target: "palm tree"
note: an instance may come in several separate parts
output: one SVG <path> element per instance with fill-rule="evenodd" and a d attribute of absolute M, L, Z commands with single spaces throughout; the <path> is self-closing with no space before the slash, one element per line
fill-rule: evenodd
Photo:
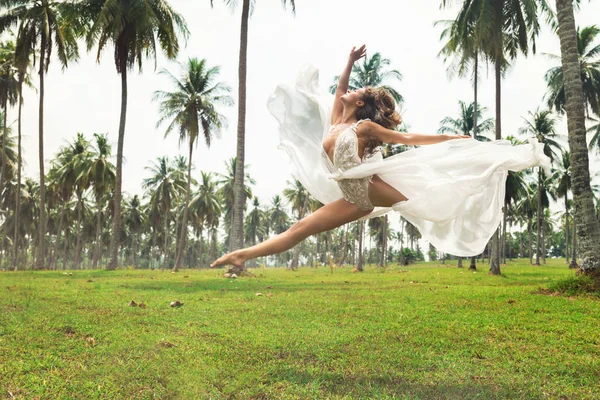
<path fill-rule="evenodd" d="M 32 87 L 29 70 L 32 65 L 32 54 L 21 54 L 24 52 L 17 53 L 15 48 L 14 58 L 14 62 L 17 72 L 18 112 L 18 143 L 17 180 L 17 189 L 15 192 L 16 200 L 15 209 L 14 234 L 12 268 L 16 270 L 19 256 L 18 251 L 18 237 L 20 229 L 20 217 L 21 197 L 22 189 L 21 191 L 22 179 L 21 175 L 22 167 L 22 136 L 21 132 L 22 126 L 22 110 L 23 98 L 22 94 L 23 84 Z"/>
<path fill-rule="evenodd" d="M 56 54 L 63 68 L 67 67 L 69 61 L 78 59 L 78 49 L 76 39 L 75 24 L 71 24 L 65 17 L 73 7 L 69 2 L 51 2 L 47 0 L 8 0 L 3 2 L 1 8 L 3 12 L 0 15 L 0 33 L 12 26 L 18 26 L 16 49 L 17 68 L 22 72 L 23 60 L 29 60 L 34 53 L 40 56 L 34 58 L 34 63 L 39 59 L 39 112 L 38 129 L 39 143 L 40 203 L 39 209 L 40 215 L 38 234 L 38 244 L 37 267 L 42 269 L 45 265 L 46 205 L 46 192 L 43 144 L 44 140 L 43 122 L 44 118 L 44 79 L 48 69 L 53 49 L 56 49 Z"/>
<path fill-rule="evenodd" d="M 243 0 L 242 7 L 240 38 L 239 67 L 238 114 L 237 139 L 236 158 L 239 162 L 239 169 L 236 170 L 234 185 L 234 203 L 233 212 L 231 220 L 232 239 L 229 243 L 229 251 L 236 250 L 243 247 L 243 236 L 244 212 L 247 198 L 245 195 L 244 181 L 245 177 L 245 125 L 246 113 L 246 80 L 247 58 L 248 32 L 248 22 L 250 14 L 251 3 L 254 4 L 252 0 Z M 284 10 L 288 3 L 291 5 L 292 13 L 295 14 L 295 0 L 281 0 Z M 233 7 L 236 6 L 237 0 L 222 0 L 227 4 Z M 215 1 L 210 0 L 211 7 Z"/>
<path fill-rule="evenodd" d="M 114 206 L 110 253 L 110 259 L 107 269 L 115 269 L 118 262 L 119 242 L 121 228 L 122 166 L 127 104 L 127 72 L 137 66 L 141 72 L 144 57 L 156 59 L 156 52 L 159 48 L 167 59 L 175 59 L 179 50 L 179 41 L 177 31 L 186 39 L 188 35 L 188 30 L 183 17 L 174 11 L 170 4 L 165 0 L 124 0 L 119 2 L 100 0 L 84 1 L 84 14 L 91 23 L 86 36 L 88 51 L 97 45 L 97 61 L 99 62 L 102 53 L 110 43 L 114 48 L 114 60 L 117 72 L 121 77 L 121 104 L 118 139 L 115 193 L 113 197 Z"/>
<path fill-rule="evenodd" d="M 503 219 L 502 256 L 504 259 L 504 264 L 506 264 L 506 251 L 505 253 L 506 245 L 507 232 L 506 228 L 509 210 L 513 209 L 512 205 L 517 204 L 521 197 L 525 194 L 526 188 L 526 184 L 523 171 L 516 172 L 514 171 L 509 171 L 505 186 L 505 194 L 503 210 Z"/>
<path fill-rule="evenodd" d="M 130 197 L 126 203 L 125 224 L 129 229 L 133 237 L 134 241 L 133 254 L 134 254 L 133 265 L 137 267 L 139 266 L 139 260 L 141 237 L 141 232 L 145 222 L 146 217 L 142 209 L 141 203 L 138 195 L 137 194 L 132 197 Z"/>
<path fill-rule="evenodd" d="M 168 76 L 176 89 L 172 92 L 156 91 L 154 95 L 154 100 L 161 100 L 159 112 L 161 116 L 157 126 L 168 120 L 171 121 L 165 133 L 165 137 L 174 130 L 178 130 L 180 143 L 187 139 L 189 150 L 187 172 L 187 184 L 180 242 L 173 271 L 179 270 L 183 255 L 187 233 L 188 208 L 190 199 L 192 154 L 194 146 L 199 135 L 203 137 L 207 147 L 210 147 L 213 135 L 217 134 L 223 126 L 225 119 L 216 109 L 217 104 L 230 105 L 234 104 L 231 97 L 227 95 L 232 89 L 222 82 L 216 82 L 220 71 L 220 67 L 208 67 L 205 59 L 190 58 L 186 66 L 182 66 L 182 73 L 179 79 L 166 70 L 160 71 Z"/>
<path fill-rule="evenodd" d="M 168 248 L 169 226 L 171 218 L 171 212 L 176 200 L 185 190 L 186 183 L 182 175 L 176 168 L 174 164 L 166 157 L 159 157 L 156 162 L 152 162 L 151 166 L 145 168 L 151 172 L 150 177 L 143 180 L 142 186 L 146 192 L 151 207 L 158 211 L 157 216 L 164 226 L 163 236 L 164 242 L 163 252 L 164 258 L 163 265 L 168 266 Z"/>
<path fill-rule="evenodd" d="M 189 211 L 191 215 L 192 223 L 196 230 L 200 245 L 199 254 L 200 263 L 202 266 L 202 257 L 203 253 L 202 244 L 202 236 L 203 230 L 218 227 L 221 214 L 221 201 L 217 191 L 217 182 L 213 180 L 213 174 L 209 173 L 201 172 L 202 179 L 197 192 L 191 200 L 189 204 Z"/>
<path fill-rule="evenodd" d="M 448 77 L 451 78 L 456 75 L 463 77 L 471 70 L 474 92 L 472 116 L 473 124 L 473 137 L 478 138 L 478 121 L 480 112 L 478 109 L 478 92 L 479 62 L 481 47 L 474 33 L 474 22 L 469 20 L 465 21 L 463 15 L 459 15 L 455 20 L 448 20 L 438 21 L 433 25 L 439 25 L 441 24 L 445 26 L 439 39 L 447 41 L 437 56 L 444 56 L 444 61 L 448 62 L 451 57 L 455 58 L 451 62 L 447 69 Z"/>
<path fill-rule="evenodd" d="M 494 128 L 494 123 L 492 118 L 489 118 L 483 121 L 475 128 L 474 103 L 468 105 L 464 102 L 459 100 L 460 114 L 458 118 L 446 117 L 439 122 L 443 125 L 438 129 L 438 133 L 449 133 L 457 135 L 469 135 L 480 141 L 490 141 L 490 139 L 480 134 L 485 132 L 490 131 Z M 484 107 L 479 107 L 479 112 L 482 113 L 488 110 Z"/>
<path fill-rule="evenodd" d="M 385 70 L 391 63 L 390 59 L 383 58 L 381 54 L 377 52 L 370 58 L 365 57 L 363 63 L 355 63 L 352 68 L 352 73 L 350 77 L 348 88 L 353 90 L 369 86 L 372 87 L 382 87 L 392 95 L 397 103 L 403 103 L 403 96 L 392 86 L 386 83 L 393 80 L 402 81 L 402 75 L 397 69 Z M 332 94 L 335 94 L 337 87 L 337 83 L 339 80 L 339 76 L 334 76 L 334 82 L 329 89 Z"/>
<path fill-rule="evenodd" d="M 530 47 L 535 53 L 535 39 L 539 32 L 538 9 L 550 16 L 551 12 L 545 0 L 499 0 L 491 2 L 484 0 L 465 0 L 459 11 L 458 25 L 471 27 L 482 52 L 495 64 L 495 87 L 496 91 L 495 124 L 496 140 L 502 139 L 501 126 L 501 81 L 503 72 L 508 65 L 509 60 L 514 60 L 519 52 L 528 55 Z M 492 253 L 490 267 L 490 274 L 500 274 L 498 230 L 492 237 Z M 442 6 L 449 4 L 451 0 L 442 0 Z"/>
<path fill-rule="evenodd" d="M 529 112 L 530 120 L 525 119 L 525 125 L 519 129 L 519 133 L 533 135 L 538 141 L 544 145 L 544 152 L 553 162 L 558 159 L 556 151 L 562 151 L 560 144 L 556 140 L 557 136 L 555 125 L 557 123 L 550 110 L 537 110 L 534 112 Z M 535 265 L 540 265 L 539 262 L 540 255 L 541 221 L 543 210 L 548 204 L 542 204 L 542 198 L 547 186 L 542 183 L 548 181 L 548 178 L 543 171 L 541 167 L 538 167 L 538 181 L 537 186 L 539 190 L 537 192 L 538 196 L 537 217 L 537 231 L 538 240 Z"/>
<path fill-rule="evenodd" d="M 570 173 L 571 157 L 569 151 L 564 151 L 560 160 L 559 160 L 557 172 L 558 180 L 556 183 L 556 195 L 560 197 L 564 197 L 565 211 L 565 250 L 566 262 L 569 263 L 569 206 L 568 193 L 571 189 L 571 171 Z"/>
<path fill-rule="evenodd" d="M 565 106 L 568 122 L 568 139 L 571 158 L 572 189 L 575 206 L 575 223 L 578 230 L 574 233 L 578 236 L 582 263 L 578 272 L 594 277 L 600 281 L 600 225 L 595 213 L 593 194 L 590 186 L 589 159 L 586 143 L 585 116 L 585 101 L 580 68 L 577 38 L 572 0 L 556 0 L 556 5 L 558 17 L 558 30 L 561 46 L 561 58 L 564 77 L 565 97 L 568 101 Z"/>
<path fill-rule="evenodd" d="M 115 166 L 111 161 L 112 151 L 106 134 L 94 134 L 95 140 L 95 147 L 92 151 L 87 169 L 84 173 L 84 178 L 89 186 L 91 186 L 96 200 L 96 218 L 95 247 L 93 257 L 93 268 L 96 268 L 100 255 L 100 251 L 102 219 L 102 201 L 106 194 L 114 188 L 115 178 Z"/>
<path fill-rule="evenodd" d="M 283 193 L 285 198 L 291 204 L 292 212 L 296 212 L 298 222 L 304 217 L 310 202 L 310 195 L 301 182 L 296 179 L 292 182 L 288 181 L 288 187 L 284 189 Z M 293 270 L 297 269 L 300 249 L 300 244 L 295 246 L 293 256 L 292 263 L 290 267 Z"/>
<path fill-rule="evenodd" d="M 600 59 L 594 59 L 600 52 L 600 45 L 593 46 L 593 42 L 600 33 L 600 29 L 597 26 L 593 25 L 581 29 L 577 28 L 577 44 L 583 93 L 585 99 L 587 117 L 588 115 L 587 110 L 591 110 L 595 115 L 600 115 Z M 557 66 L 552 68 L 546 72 L 545 79 L 548 86 L 548 90 L 545 97 L 547 101 L 548 107 L 552 107 L 561 114 L 565 112 L 565 104 L 566 106 L 563 71 L 561 66 Z M 561 57 L 549 54 L 548 56 L 555 60 L 559 61 Z"/>
<path fill-rule="evenodd" d="M 233 239 L 232 222 L 235 206 L 235 184 L 237 177 L 238 164 L 236 156 L 228 160 L 230 161 L 225 162 L 227 174 L 218 174 L 220 179 L 218 182 L 219 187 L 218 192 L 222 199 L 223 203 L 223 211 L 224 223 L 228 238 L 228 242 Z M 245 180 L 248 184 L 244 186 L 246 201 L 253 198 L 252 190 L 250 186 L 255 184 L 255 182 L 247 172 L 245 175 Z M 228 247 L 232 247 L 230 243 Z"/>
<path fill-rule="evenodd" d="M 81 226 L 84 210 L 84 193 L 90 185 L 90 181 L 87 176 L 90 167 L 91 155 L 89 150 L 90 144 L 85 138 L 82 133 L 78 133 L 75 140 L 67 146 L 62 148 L 57 156 L 56 160 L 58 168 L 57 175 L 59 185 L 73 188 L 71 193 L 75 193 L 77 201 L 77 223 L 75 256 L 73 265 L 76 270 L 80 265 L 82 239 L 81 230 Z"/>
<path fill-rule="evenodd" d="M 14 62 L 15 46 L 13 41 L 0 42 L 0 103 L 2 110 L 2 137 L 0 151 L 1 155 L 0 164 L 0 195 L 3 193 L 4 183 L 6 179 L 5 175 L 7 162 L 6 153 L 6 142 L 8 135 L 8 127 L 7 123 L 8 105 L 13 106 L 17 100 L 17 86 L 18 86 Z"/>

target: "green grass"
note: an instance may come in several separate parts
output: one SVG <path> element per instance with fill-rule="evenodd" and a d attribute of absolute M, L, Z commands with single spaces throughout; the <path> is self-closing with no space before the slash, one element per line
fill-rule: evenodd
<path fill-rule="evenodd" d="M 332 275 L 328 268 L 289 270 L 279 269 L 256 269 L 256 278 L 224 279 L 222 270 L 183 271 L 177 274 L 148 270 L 80 271 L 9 272 L 0 272 L 0 398 L 42 399 L 273 399 L 360 399 L 371 398 L 426 399 L 600 399 L 600 297 L 591 295 L 574 297 L 552 295 L 540 290 L 574 275 L 561 260 L 550 260 L 547 266 L 534 267 L 523 261 L 502 267 L 502 277 L 487 276 L 488 264 L 479 264 L 476 273 L 450 265 L 424 264 L 386 270 L 368 268 L 363 274 L 351 273 L 351 268 L 336 269 Z M 147 303 L 147 308 L 128 307 L 130 300 Z M 174 299 L 185 303 L 181 308 L 168 307 Z"/>

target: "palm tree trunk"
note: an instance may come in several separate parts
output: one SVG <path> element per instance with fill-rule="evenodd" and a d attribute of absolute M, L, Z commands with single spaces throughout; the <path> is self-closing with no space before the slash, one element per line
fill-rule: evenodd
<path fill-rule="evenodd" d="M 107 266 L 107 270 L 113 270 L 117 268 L 120 244 L 121 228 L 121 209 L 122 187 L 122 168 L 124 139 L 126 122 L 127 100 L 127 67 L 128 49 L 123 49 L 124 46 L 117 44 L 118 50 L 120 53 L 120 63 L 118 72 L 121 74 L 121 89 L 122 87 L 120 118 L 118 139 L 115 190 L 113 198 L 114 204 L 112 231 L 110 246 L 110 260 Z"/>
<path fill-rule="evenodd" d="M 95 241 L 95 246 L 93 260 L 93 269 L 96 269 L 99 257 L 100 257 L 100 247 L 101 225 L 101 198 L 97 198 L 97 219 Z"/>
<path fill-rule="evenodd" d="M 198 263 L 199 263 L 198 267 L 200 268 L 203 264 L 203 239 L 202 241 L 203 231 L 202 226 L 200 226 L 198 238 L 199 242 L 199 248 Z"/>
<path fill-rule="evenodd" d="M 472 256 L 470 260 L 470 263 L 469 270 L 471 270 L 475 271 L 477 269 L 476 266 L 476 256 Z"/>
<path fill-rule="evenodd" d="M 64 224 L 64 217 L 66 206 L 66 202 L 63 202 L 61 215 L 60 215 L 56 238 L 53 249 L 53 253 L 52 262 L 51 266 L 55 269 L 57 268 L 57 262 L 59 257 L 58 254 L 58 246 L 59 248 L 58 238 L 62 231 L 62 228 Z M 65 230 L 65 236 L 66 234 L 66 228 Z"/>
<path fill-rule="evenodd" d="M 524 258 L 524 248 L 523 237 L 524 233 L 522 227 L 522 221 L 520 221 L 519 224 L 519 231 L 520 243 L 519 258 Z"/>
<path fill-rule="evenodd" d="M 505 203 L 503 209 L 503 218 L 502 239 L 502 249 L 501 258 L 503 262 L 504 265 L 506 265 L 506 244 L 507 236 L 506 232 L 507 224 L 507 210 L 508 210 L 506 202 Z"/>
<path fill-rule="evenodd" d="M 6 160 L 7 160 L 6 155 L 6 150 L 7 128 L 7 99 L 4 99 L 2 106 L 3 111 L 4 109 L 3 124 L 3 132 L 1 146 L 1 151 L 2 155 L 0 173 L 0 194 L 3 193 L 4 188 Z M 4 240 L 0 238 L 0 243 L 4 244 Z M 2 234 L 4 237 L 4 229 Z M 8 96 L 8 93 L 5 94 Z"/>
<path fill-rule="evenodd" d="M 136 236 L 135 252 L 134 257 L 134 264 L 137 269 L 139 266 L 139 261 L 140 243 L 140 239 L 139 226 L 137 230 L 135 237 Z"/>
<path fill-rule="evenodd" d="M 43 140 L 44 133 L 43 130 L 44 104 L 44 90 L 45 62 L 47 38 L 43 32 L 41 36 L 40 57 L 40 68 L 39 72 L 40 76 L 39 103 L 39 118 L 38 122 L 39 130 L 38 140 L 40 184 L 39 220 L 38 239 L 38 249 L 36 269 L 42 269 L 45 265 L 45 244 L 46 222 L 46 195 L 45 180 L 44 163 Z"/>
<path fill-rule="evenodd" d="M 186 249 L 187 229 L 187 223 L 189 206 L 191 185 L 191 169 L 192 163 L 193 143 L 190 139 L 189 147 L 189 151 L 188 168 L 187 184 L 183 217 L 181 228 L 180 242 L 173 271 L 178 271 L 181 264 L 183 257 L 185 247 Z"/>
<path fill-rule="evenodd" d="M 364 252 L 363 248 L 364 232 L 364 226 L 365 222 L 363 221 L 358 221 L 359 226 L 358 237 L 358 248 L 357 261 L 357 265 L 356 267 L 358 271 L 363 271 L 364 269 L 364 257 L 363 252 Z"/>
<path fill-rule="evenodd" d="M 600 282 L 600 224 L 594 217 L 595 211 L 590 183 L 589 168 L 589 158 L 586 140 L 585 117 L 585 103 L 583 95 L 578 48 L 577 37 L 572 0 L 556 0 L 559 27 L 558 31 L 560 40 L 562 64 L 566 102 L 566 108 L 568 124 L 568 141 L 572 156 L 571 170 L 572 174 L 572 189 L 575 206 L 574 216 L 576 227 L 575 235 L 579 236 L 582 256 L 582 263 L 578 273 L 591 276 Z M 577 250 L 573 248 L 573 255 Z"/>
<path fill-rule="evenodd" d="M 457 266 L 457 268 L 463 268 L 463 259 L 462 257 L 458 257 Z"/>
<path fill-rule="evenodd" d="M 82 202 L 83 202 L 81 194 L 78 194 L 77 211 L 77 227 L 76 248 L 74 264 L 74 269 L 80 269 L 81 246 L 81 226 Z"/>
<path fill-rule="evenodd" d="M 474 59 L 474 67 L 473 71 L 474 75 L 474 96 L 473 119 L 473 138 L 476 138 L 478 133 L 478 102 L 477 104 L 478 98 L 478 55 L 476 51 Z"/>
<path fill-rule="evenodd" d="M 567 191 L 565 191 L 565 249 L 566 263 L 569 263 L 569 219 L 568 206 L 568 202 Z"/>
<path fill-rule="evenodd" d="M 537 211 L 536 209 L 537 217 L 537 229 L 536 252 L 536 260 L 535 265 L 540 265 L 541 236 L 541 226 L 542 204 L 542 198 L 541 175 L 541 167 L 538 167 L 538 188 Z"/>
<path fill-rule="evenodd" d="M 502 137 L 501 132 L 501 77 L 502 55 L 497 55 L 495 62 L 495 139 L 499 141 Z M 495 275 L 500 275 L 499 233 L 499 227 L 492 236 L 491 245 L 490 268 L 489 273 Z M 503 32 L 499 32 L 501 38 Z M 502 49 L 502 43 L 498 46 Z"/>
<path fill-rule="evenodd" d="M 573 244 L 571 254 L 572 252 L 572 259 L 569 268 L 578 268 L 577 259 L 577 232 L 574 228 L 573 233 Z"/>
<path fill-rule="evenodd" d="M 168 233 L 169 225 L 169 219 L 168 212 L 167 212 L 165 217 L 164 228 L 164 235 L 163 256 L 163 268 L 166 268 L 168 265 L 168 239 L 169 231 Z"/>
<path fill-rule="evenodd" d="M 530 264 L 533 264 L 532 249 L 532 218 L 529 218 L 528 221 L 528 255 L 530 260 Z"/>
<path fill-rule="evenodd" d="M 236 165 L 234 185 L 234 204 L 232 216 L 232 231 L 233 239 L 230 243 L 230 250 L 235 250 L 243 247 L 243 236 L 244 206 L 246 199 L 244 187 L 245 151 L 245 128 L 246 106 L 246 69 L 247 57 L 248 25 L 250 0 L 243 0 L 241 23 L 239 65 L 239 88 L 238 111 L 237 143 L 236 156 Z"/>
<path fill-rule="evenodd" d="M 542 228 L 542 254 L 543 264 L 546 264 L 546 247 L 545 234 L 544 223 L 543 221 Z"/>
<path fill-rule="evenodd" d="M 21 132 L 22 110 L 22 84 L 21 73 L 19 76 L 18 93 L 19 97 L 18 116 L 18 147 L 17 170 L 17 182 L 16 199 L 13 246 L 13 255 L 12 266 L 13 270 L 17 270 L 18 258 L 19 260 L 18 236 L 20 220 L 21 183 L 22 153 L 22 142 L 21 144 L 22 136 Z"/>

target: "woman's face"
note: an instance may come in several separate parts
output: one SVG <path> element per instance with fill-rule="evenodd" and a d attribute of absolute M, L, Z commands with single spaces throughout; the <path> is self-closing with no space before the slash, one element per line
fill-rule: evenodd
<path fill-rule="evenodd" d="M 348 90 L 346 94 L 342 95 L 341 98 L 342 102 L 347 105 L 354 104 L 358 106 L 362 106 L 363 100 L 362 100 L 365 93 L 365 89 L 363 88 L 359 88 L 361 89 L 349 90 Z"/>

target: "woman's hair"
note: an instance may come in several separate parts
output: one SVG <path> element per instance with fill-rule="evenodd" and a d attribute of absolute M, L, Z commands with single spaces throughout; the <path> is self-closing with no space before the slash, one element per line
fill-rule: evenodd
<path fill-rule="evenodd" d="M 378 88 L 366 87 L 362 100 L 364 102 L 364 106 L 359 108 L 357 112 L 357 118 L 360 120 L 367 118 L 374 122 L 379 124 L 388 129 L 394 129 L 400 124 L 402 120 L 395 108 L 396 104 L 394 98 L 383 88 Z"/>
<path fill-rule="evenodd" d="M 395 110 L 396 102 L 389 92 L 382 88 L 365 87 L 365 92 L 362 98 L 364 105 L 357 110 L 357 117 L 359 120 L 368 119 L 388 129 L 395 129 L 402 121 L 400 114 Z M 372 138 L 366 143 L 365 152 L 373 152 L 377 146 L 382 145 L 379 140 Z"/>

